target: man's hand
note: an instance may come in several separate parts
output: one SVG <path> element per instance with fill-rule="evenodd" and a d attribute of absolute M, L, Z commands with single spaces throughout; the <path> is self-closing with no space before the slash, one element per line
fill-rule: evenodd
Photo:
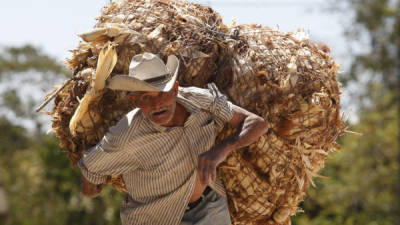
<path fill-rule="evenodd" d="M 200 178 L 201 183 L 203 184 L 207 184 L 208 186 L 210 175 L 213 181 L 215 181 L 216 177 L 216 169 L 219 164 L 225 160 L 229 152 L 228 146 L 226 145 L 217 145 L 208 151 L 201 154 L 198 159 L 198 168 L 197 168 Z"/>
<path fill-rule="evenodd" d="M 232 118 L 228 123 L 239 130 L 230 137 L 218 145 L 206 152 L 201 154 L 199 157 L 198 166 L 198 171 L 200 175 L 201 181 L 204 184 L 208 184 L 210 176 L 215 182 L 216 176 L 216 169 L 219 164 L 225 160 L 228 154 L 232 151 L 240 148 L 245 147 L 257 141 L 260 136 L 267 132 L 268 126 L 267 122 L 261 117 L 242 108 L 233 104 L 233 109 L 234 113 Z"/>
<path fill-rule="evenodd" d="M 87 197 L 93 198 L 98 196 L 101 193 L 102 189 L 102 184 L 97 185 L 92 183 L 89 181 L 82 175 L 81 177 L 82 183 L 82 194 Z"/>

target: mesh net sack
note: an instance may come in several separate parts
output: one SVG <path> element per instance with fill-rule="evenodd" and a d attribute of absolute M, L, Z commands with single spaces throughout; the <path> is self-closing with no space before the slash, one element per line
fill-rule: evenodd
<path fill-rule="evenodd" d="M 240 25 L 235 28 L 240 35 L 240 40 L 236 41 L 230 45 L 232 70 L 232 75 L 221 80 L 217 79 L 218 86 L 222 88 L 234 103 L 264 117 L 269 123 L 269 131 L 265 134 L 255 143 L 230 155 L 224 164 L 220 166 L 219 171 L 225 183 L 229 199 L 230 212 L 234 220 L 234 224 L 290 224 L 290 216 L 295 214 L 299 210 L 298 205 L 304 198 L 310 183 L 314 184 L 311 178 L 318 176 L 317 172 L 324 166 L 326 155 L 330 152 L 338 150 L 338 145 L 334 142 L 344 129 L 340 114 L 340 88 L 336 77 L 338 64 L 317 45 L 310 42 L 302 32 L 288 33 L 273 31 L 269 28 L 255 25 Z M 221 141 L 235 131 L 231 127 L 226 127 L 217 140 Z"/>
<path fill-rule="evenodd" d="M 83 40 L 76 49 L 72 50 L 73 56 L 67 61 L 74 74 L 62 87 L 47 96 L 48 99 L 55 97 L 52 115 L 52 127 L 73 165 L 77 163 L 85 151 L 99 142 L 109 127 L 114 125 L 128 112 L 133 109 L 124 92 L 104 88 L 106 79 L 116 74 L 128 74 L 130 60 L 134 55 L 146 52 L 157 53 L 165 62 L 168 55 L 173 54 L 179 58 L 180 64 L 178 79 L 181 85 L 203 87 L 210 82 L 216 83 L 219 89 L 234 103 L 265 118 L 269 123 L 269 130 L 256 143 L 231 153 L 223 164 L 217 170 L 225 184 L 228 197 L 229 209 L 233 224 L 290 224 L 290 217 L 298 211 L 298 205 L 304 198 L 312 179 L 323 166 L 328 153 L 339 149 L 335 141 L 344 129 L 340 114 L 340 88 L 336 77 L 338 66 L 329 55 L 307 39 L 303 32 L 285 33 L 256 25 L 223 25 L 221 16 L 209 7 L 182 1 L 121 0 L 113 2 L 103 10 L 93 30 L 80 35 Z M 121 191 L 126 191 L 122 176 L 110 176 L 106 182 Z M 226 126 L 219 132 L 217 143 L 235 132 L 233 128 Z"/>

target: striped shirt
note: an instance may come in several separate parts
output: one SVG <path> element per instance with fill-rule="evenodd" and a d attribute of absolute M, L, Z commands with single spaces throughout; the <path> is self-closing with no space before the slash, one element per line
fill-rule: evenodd
<path fill-rule="evenodd" d="M 177 102 L 183 106 L 190 114 L 183 126 L 175 127 L 164 127 L 152 122 L 139 109 L 135 109 L 129 113 L 107 132 L 103 139 L 94 147 L 88 150 L 81 159 L 78 164 L 83 175 L 94 184 L 104 183 L 107 175 L 122 175 L 128 192 L 121 207 L 121 220 L 124 225 L 175 225 L 179 224 L 187 206 L 195 185 L 197 164 L 199 154 L 208 151 L 214 144 L 218 129 L 231 119 L 233 115 L 232 103 L 228 101 L 224 95 L 220 94 L 214 84 L 210 84 L 207 89 L 192 87 L 185 88 L 179 87 Z M 222 196 L 227 197 L 221 180 L 217 178 L 216 182 L 211 182 L 209 186 Z"/>

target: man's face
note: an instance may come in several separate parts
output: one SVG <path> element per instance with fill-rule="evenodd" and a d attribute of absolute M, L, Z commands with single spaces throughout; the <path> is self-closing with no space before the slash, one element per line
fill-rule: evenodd
<path fill-rule="evenodd" d="M 171 122 L 175 112 L 178 89 L 179 84 L 176 82 L 173 88 L 168 92 L 147 92 L 141 91 L 135 92 L 131 94 L 128 94 L 128 98 L 134 103 L 136 107 L 140 108 L 144 114 L 146 116 L 152 121 L 158 124 L 163 126 L 167 126 L 172 125 Z"/>

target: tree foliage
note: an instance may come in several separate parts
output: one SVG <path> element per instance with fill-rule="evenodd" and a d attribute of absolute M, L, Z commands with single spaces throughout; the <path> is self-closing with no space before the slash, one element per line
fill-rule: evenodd
<path fill-rule="evenodd" d="M 89 225 L 96 224 L 119 224 L 119 205 L 123 196 L 110 188 L 104 189 L 101 197 L 94 199 L 83 197 L 80 191 L 80 171 L 76 168 L 72 168 L 66 155 L 58 145 L 58 140 L 53 136 L 45 134 L 42 129 L 28 130 L 21 125 L 17 125 L 15 119 L 24 118 L 34 123 L 41 123 L 38 118 L 32 106 L 37 105 L 43 100 L 44 93 L 41 89 L 45 86 L 49 87 L 67 76 L 68 72 L 64 70 L 62 65 L 51 57 L 43 53 L 38 48 L 27 46 L 6 48 L 0 52 L 0 77 L 5 87 L 1 93 L 2 100 L 0 107 L 2 112 L 8 111 L 14 113 L 13 117 L 0 116 L 0 178 L 6 192 L 9 205 L 9 211 L 6 217 L 0 217 L 0 224 L 5 225 L 43 224 L 56 225 L 79 224 Z M 29 84 L 29 89 L 22 90 L 12 83 L 16 81 Z M 35 93 L 41 93 L 40 98 L 25 101 L 27 97 Z M 47 121 L 50 122 L 50 118 L 46 117 Z"/>
<path fill-rule="evenodd" d="M 2 53 L 0 56 L 0 78 L 4 78 L 8 72 L 12 74 L 26 72 L 33 70 L 41 72 L 43 76 L 47 77 L 53 75 L 53 73 L 60 74 L 67 76 L 68 73 L 64 67 L 53 58 L 44 53 L 39 49 L 31 45 L 27 45 L 20 47 L 8 47 L 4 48 Z"/>
<path fill-rule="evenodd" d="M 39 48 L 29 45 L 18 47 L 5 47 L 0 50 L 0 110 L 0 115 L 5 116 L 9 119 L 34 124 L 38 130 L 42 128 L 44 121 L 33 109 L 43 98 L 44 93 L 50 91 L 49 89 L 52 85 L 60 83 L 62 79 L 69 76 L 70 72 L 61 64 L 55 59 L 42 52 Z"/>

